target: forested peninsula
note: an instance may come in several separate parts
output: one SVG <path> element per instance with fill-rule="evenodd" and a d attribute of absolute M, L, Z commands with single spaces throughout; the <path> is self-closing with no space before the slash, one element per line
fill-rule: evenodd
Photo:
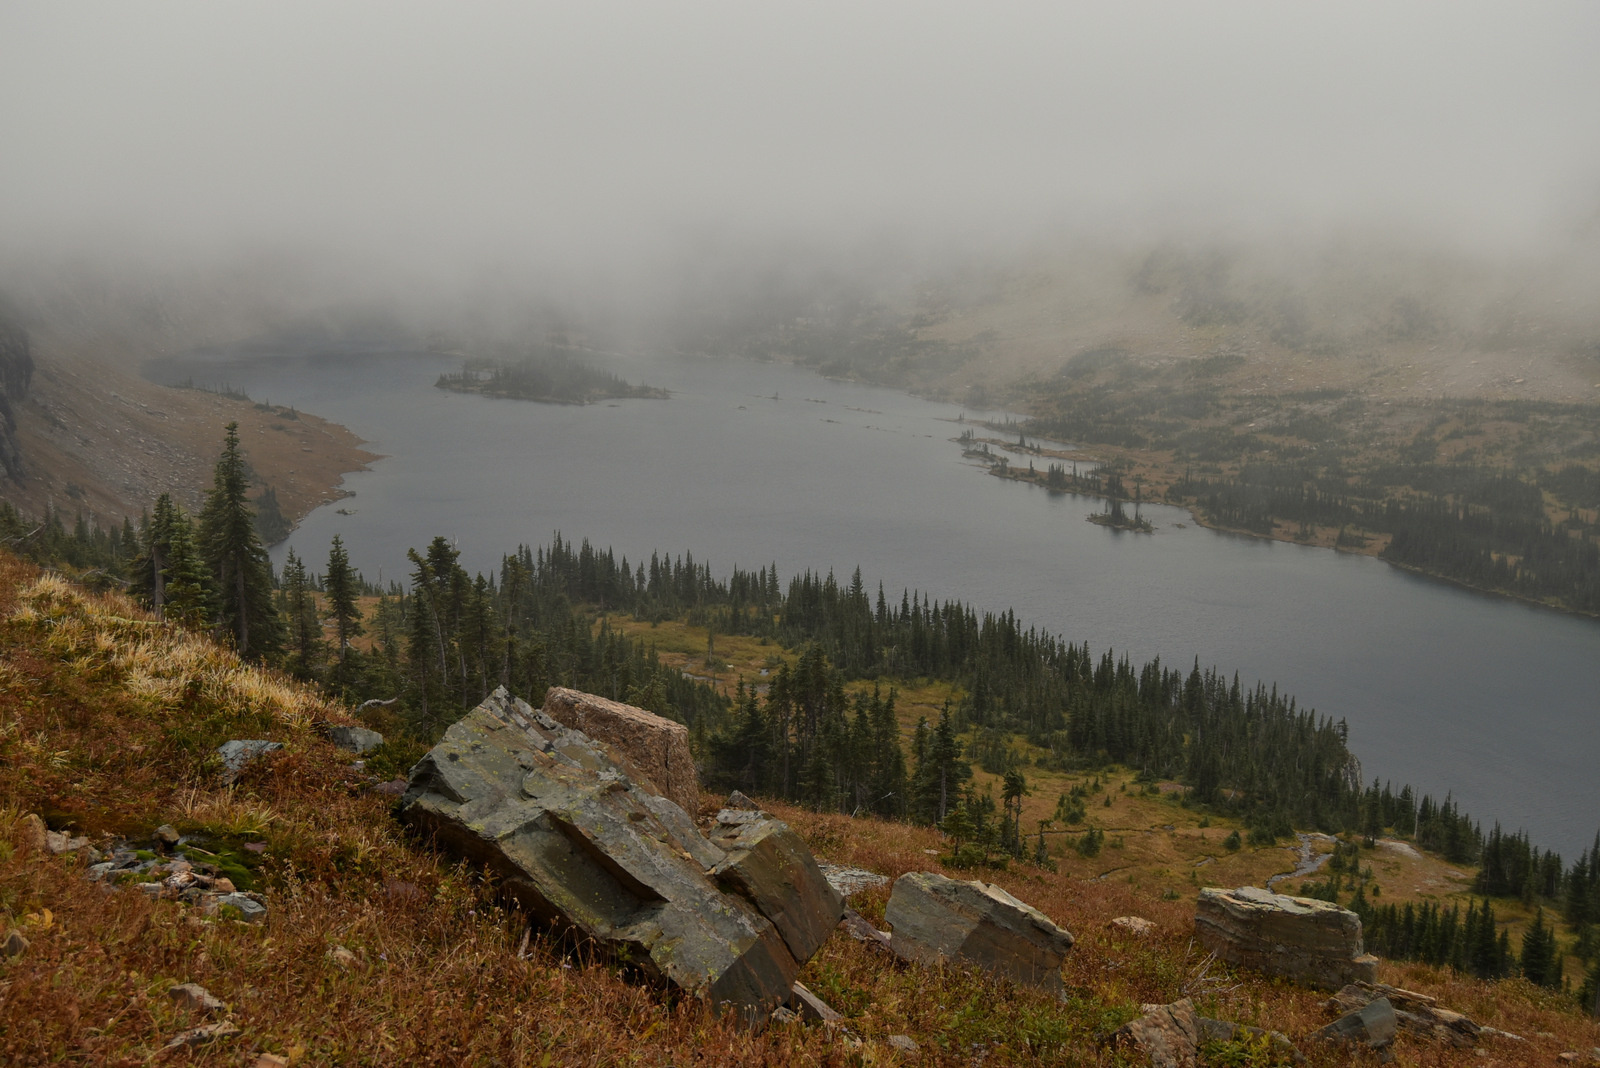
<path fill-rule="evenodd" d="M 578 349 L 549 345 L 536 347 L 517 359 L 482 357 L 465 360 L 461 372 L 441 374 L 435 384 L 437 389 L 557 404 L 587 404 L 603 400 L 637 398 L 667 398 L 668 390 L 630 383 L 619 376 L 593 366 Z"/>

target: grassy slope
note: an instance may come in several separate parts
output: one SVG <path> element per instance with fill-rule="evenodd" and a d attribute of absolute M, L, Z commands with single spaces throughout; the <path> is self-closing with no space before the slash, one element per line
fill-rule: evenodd
<path fill-rule="evenodd" d="M 597 964 L 567 961 L 533 938 L 522 952 L 522 925 L 494 906 L 476 879 L 402 836 L 384 800 L 315 732 L 316 721 L 347 716 L 304 690 L 243 668 L 205 642 L 158 627 L 122 600 L 85 597 L 0 556 L 0 929 L 20 928 L 33 944 L 21 957 L 0 964 L 0 1063 L 142 1064 L 191 1019 L 163 995 L 174 983 L 200 982 L 230 1005 L 239 1037 L 160 1055 L 159 1064 L 250 1064 L 259 1050 L 289 1055 L 304 1064 L 607 1064 L 896 1063 L 887 1035 L 907 1033 L 924 1044 L 924 1063 L 1107 1063 L 1094 1040 L 1146 1002 L 1193 995 L 1214 1013 L 1302 1034 L 1326 1021 L 1318 995 L 1207 966 L 1189 939 L 1190 896 L 1164 899 L 1157 888 L 1190 883 L 1180 865 L 1206 836 L 1176 803 L 1116 791 L 1113 818 L 1130 825 L 1124 855 L 1139 858 L 1133 876 L 1096 880 L 1095 862 L 1066 861 L 1058 875 L 1023 867 L 989 876 L 1073 930 L 1080 938 L 1065 971 L 1072 998 L 1063 1004 L 958 971 L 894 967 L 839 933 L 807 967 L 802 979 L 847 1014 L 864 1043 L 854 1047 L 823 1031 L 781 1026 L 753 1036 L 688 1004 L 669 1005 Z M 224 853 L 246 840 L 267 845 L 252 875 L 272 906 L 265 926 L 200 919 L 191 908 L 85 882 L 75 860 L 31 853 L 16 821 L 29 810 L 85 833 L 139 836 L 168 821 Z M 1547 1064 L 1556 1051 L 1600 1042 L 1596 1026 L 1521 983 L 1483 984 L 1418 967 L 1384 966 L 1383 979 L 1432 992 L 1482 1022 L 1541 1039 L 1492 1049 L 1496 1064 Z M 938 832 L 772 805 L 827 859 L 895 876 L 913 869 L 940 870 Z M 223 787 L 206 754 L 229 736 L 284 740 L 287 752 Z M 1281 867 L 1280 853 L 1247 851 L 1216 873 L 1229 883 Z M 1143 940 L 1108 930 L 1108 919 L 1129 912 L 1155 919 L 1160 933 Z M 1403 1063 L 1480 1063 L 1477 1057 L 1401 1043 Z M 888 886 L 860 894 L 854 904 L 880 922 Z M 718 654 L 734 662 L 745 651 L 719 637 Z M 1348 1063 L 1344 1056 L 1312 1051 L 1313 1065 Z M 344 968 L 329 955 L 339 945 L 356 954 Z M 1150 867 L 1158 852 L 1169 873 Z"/>

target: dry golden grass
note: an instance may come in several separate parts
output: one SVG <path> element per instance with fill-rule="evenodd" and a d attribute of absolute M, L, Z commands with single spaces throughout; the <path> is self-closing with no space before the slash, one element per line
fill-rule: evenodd
<path fill-rule="evenodd" d="M 1210 847 L 1221 828 L 1201 828 L 1176 802 L 1120 789 L 1112 780 L 1114 820 L 1129 821 L 1122 850 L 1135 877 L 1096 878 L 1114 850 L 1093 862 L 1066 855 L 1057 874 L 1025 866 L 984 874 L 1076 932 L 1062 1003 L 964 970 L 899 966 L 836 933 L 801 978 L 845 1014 L 859 1044 L 824 1030 L 784 1024 L 755 1035 L 698 1007 L 626 982 L 605 964 L 563 954 L 495 904 L 491 887 L 402 833 L 390 807 L 311 726 L 338 711 L 290 683 L 257 674 L 196 638 L 154 626 L 119 599 L 86 598 L 0 556 L 0 754 L 0 935 L 16 927 L 32 944 L 21 956 L 0 963 L 0 1064 L 250 1064 L 265 1051 L 304 1065 L 894 1064 L 903 1060 L 886 1039 L 906 1033 L 922 1044 L 921 1064 L 1116 1064 L 1098 1040 L 1146 1003 L 1193 995 L 1208 1012 L 1301 1035 L 1327 1021 L 1319 995 L 1216 967 L 1191 943 L 1192 885 L 1180 864 Z M 30 810 L 87 835 L 142 835 L 162 821 L 225 846 L 246 839 L 265 848 L 250 874 L 270 905 L 264 925 L 205 920 L 183 905 L 85 881 L 79 860 L 32 853 L 17 820 Z M 1433 993 L 1482 1022 L 1530 1036 L 1528 1043 L 1491 1046 L 1488 1059 L 1401 1041 L 1400 1063 L 1546 1065 L 1558 1050 L 1596 1045 L 1600 1031 L 1553 996 L 1516 983 L 1484 984 L 1425 968 L 1384 966 L 1383 979 Z M 937 831 L 770 804 L 827 859 L 896 876 L 913 869 L 943 870 Z M 228 1004 L 239 1036 L 163 1053 L 168 1038 L 201 1021 L 175 1006 L 165 992 L 179 982 L 199 982 Z M 287 747 L 225 786 L 204 754 L 226 736 L 274 737 Z M 1141 939 L 1107 928 L 1109 918 L 1131 912 L 1156 921 L 1158 933 Z M 881 925 L 888 886 L 859 894 L 854 905 Z M 1313 1066 L 1350 1063 L 1343 1053 L 1307 1049 Z M 1235 874 L 1283 863 L 1269 849 Z"/>

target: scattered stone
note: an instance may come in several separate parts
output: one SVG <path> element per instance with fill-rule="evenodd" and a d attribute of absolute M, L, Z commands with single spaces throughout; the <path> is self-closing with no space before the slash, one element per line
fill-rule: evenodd
<path fill-rule="evenodd" d="M 769 817 L 766 813 L 758 809 L 752 809 L 725 807 L 718 811 L 715 817 L 715 823 L 720 826 L 740 826 L 750 823 L 758 822 Z"/>
<path fill-rule="evenodd" d="M 777 929 L 796 962 L 809 960 L 837 927 L 843 913 L 843 898 L 823 875 L 808 848 L 795 832 L 780 820 L 766 819 L 736 828 L 719 828 L 714 843 L 727 851 L 726 857 L 708 871 L 724 890 L 738 894 L 757 908 Z M 684 830 L 689 837 L 695 835 L 692 825 Z"/>
<path fill-rule="evenodd" d="M 613 762 L 637 783 L 670 800 L 692 816 L 699 808 L 699 782 L 689 747 L 687 727 L 643 709 L 566 688 L 552 687 L 546 694 L 542 712 L 556 722 L 612 749 Z"/>
<path fill-rule="evenodd" d="M 347 948 L 341 945 L 336 945 L 329 951 L 329 956 L 335 964 L 344 969 L 352 968 L 358 964 L 358 957 Z"/>
<path fill-rule="evenodd" d="M 1203 946 L 1225 961 L 1289 979 L 1315 988 L 1336 989 L 1352 982 L 1374 982 L 1378 959 L 1363 952 L 1360 918 L 1355 913 L 1326 901 L 1276 894 L 1253 886 L 1235 889 L 1205 888 L 1200 893 L 1195 920 L 1196 933 Z"/>
<path fill-rule="evenodd" d="M 1157 929 L 1157 925 L 1153 921 L 1137 916 L 1118 916 L 1108 922 L 1107 927 L 1126 932 L 1141 937 L 1149 935 Z"/>
<path fill-rule="evenodd" d="M 210 889 L 219 894 L 226 895 L 236 893 L 236 888 L 232 881 L 226 877 L 219 876 L 212 879 Z"/>
<path fill-rule="evenodd" d="M 840 895 L 846 897 L 858 892 L 888 883 L 888 877 L 867 870 L 828 864 L 819 864 L 820 869 L 827 880 Z"/>
<path fill-rule="evenodd" d="M 283 749 L 282 743 L 265 740 L 236 740 L 228 740 L 216 750 L 225 767 L 225 778 L 231 781 L 246 765 L 268 753 Z"/>
<path fill-rule="evenodd" d="M 1356 1011 L 1379 998 L 1386 998 L 1394 1008 L 1399 1027 L 1419 1037 L 1449 1044 L 1458 1048 L 1469 1048 L 1476 1045 L 1483 1030 L 1466 1015 L 1439 1006 L 1436 999 L 1431 996 L 1383 984 L 1356 983 L 1345 986 L 1329 1000 L 1328 1007 L 1332 1012 L 1347 1013 Z"/>
<path fill-rule="evenodd" d="M 253 923 L 265 921 L 267 914 L 267 908 L 260 895 L 236 892 L 217 896 L 206 903 L 206 913 L 220 915 L 223 908 L 235 909 L 240 914 L 239 918 L 246 922 Z"/>
<path fill-rule="evenodd" d="M 770 1019 L 773 1023 L 784 1024 L 803 1022 L 800 1013 L 784 1005 L 780 1005 L 770 1013 Z"/>
<path fill-rule="evenodd" d="M 1115 1049 L 1136 1051 L 1145 1054 L 1153 1068 L 1195 1068 L 1202 1031 L 1191 1001 L 1187 998 L 1172 1004 L 1145 1006 L 1146 1014 L 1128 1023 L 1110 1036 L 1109 1043 Z"/>
<path fill-rule="evenodd" d="M 735 790 L 730 795 L 723 808 L 729 809 L 761 812 L 759 805 L 741 791 Z"/>
<path fill-rule="evenodd" d="M 80 836 L 74 836 L 67 832 L 46 831 L 46 847 L 51 854 L 71 853 L 90 847 L 89 838 Z"/>
<path fill-rule="evenodd" d="M 251 1068 L 288 1068 L 290 1061 L 286 1058 L 272 1053 L 261 1053 L 253 1064 Z"/>
<path fill-rule="evenodd" d="M 1379 997 L 1358 1010 L 1350 1012 L 1308 1036 L 1309 1040 L 1362 1045 L 1375 1049 L 1385 1048 L 1393 1041 L 1398 1029 L 1398 1021 L 1394 1008 L 1387 998 Z"/>
<path fill-rule="evenodd" d="M 1030 984 L 1058 994 L 1063 990 L 1060 974 L 1061 961 L 1074 942 L 1073 936 L 1036 909 L 994 885 L 979 881 L 961 882 L 930 872 L 909 872 L 896 879 L 885 915 L 893 930 L 891 949 L 902 959 L 928 964 L 944 959 L 969 963 L 1014 982 Z"/>
<path fill-rule="evenodd" d="M 45 852 L 48 848 L 48 829 L 41 817 L 34 813 L 28 813 L 21 819 L 24 845 L 35 852 Z"/>
<path fill-rule="evenodd" d="M 4 939 L 0 941 L 0 957 L 9 959 L 21 956 L 29 947 L 30 943 L 19 930 L 13 929 L 7 933 Z"/>
<path fill-rule="evenodd" d="M 203 987 L 193 983 L 186 983 L 169 988 L 168 995 L 179 1007 L 188 1011 L 209 1014 L 226 1013 L 227 1006 Z"/>
<path fill-rule="evenodd" d="M 172 1049 L 190 1045 L 198 1045 L 221 1038 L 233 1037 L 243 1033 L 239 1027 L 228 1021 L 219 1021 L 182 1031 L 167 1042 L 165 1049 Z"/>
<path fill-rule="evenodd" d="M 680 804 L 646 789 L 612 758 L 613 749 L 514 698 L 502 687 L 447 730 L 441 742 L 414 766 L 399 817 L 449 851 L 468 858 L 497 875 L 504 892 L 537 920 L 574 939 L 626 959 L 631 973 L 738 1012 L 751 1025 L 761 1025 L 778 1005 L 788 1001 L 803 958 L 794 956 L 834 928 L 843 907 L 793 832 L 776 820 L 733 829 L 721 845 L 704 838 Z M 680 791 L 699 796 L 674 755 L 675 737 L 687 741 L 684 728 L 638 710 L 569 691 L 552 690 L 548 705 L 615 729 L 635 745 L 634 767 L 643 762 Z M 714 874 L 736 892 L 724 892 L 713 880 Z"/>
<path fill-rule="evenodd" d="M 916 1054 L 920 1052 L 920 1045 L 908 1036 L 901 1034 L 895 1034 L 888 1037 L 888 1044 L 897 1051 L 909 1054 Z"/>
<path fill-rule="evenodd" d="M 375 794 L 398 797 L 405 793 L 409 785 L 408 780 L 401 778 L 396 779 L 372 787 L 371 792 Z"/>
<path fill-rule="evenodd" d="M 161 845 L 170 848 L 176 846 L 180 841 L 181 837 L 178 831 L 169 824 L 164 824 L 156 829 L 153 836 L 154 840 Z"/>
<path fill-rule="evenodd" d="M 1481 1026 L 1479 1029 L 1479 1038 L 1493 1038 L 1521 1042 L 1528 1041 L 1524 1037 L 1513 1033 L 1507 1032 L 1488 1026 Z"/>
<path fill-rule="evenodd" d="M 267 848 L 267 843 L 262 842 L 243 843 L 243 848 L 254 853 L 260 854 L 265 852 Z"/>
<path fill-rule="evenodd" d="M 891 936 L 887 933 L 879 930 L 853 909 L 845 908 L 841 924 L 851 937 L 873 949 L 893 955 Z"/>
<path fill-rule="evenodd" d="M 328 733 L 329 740 L 338 748 L 358 754 L 366 753 L 383 744 L 384 738 L 382 734 L 364 727 L 339 725 L 330 727 Z"/>
<path fill-rule="evenodd" d="M 85 876 L 89 881 L 98 882 L 110 875 L 115 869 L 115 864 L 111 862 L 103 862 L 89 866 Z"/>
<path fill-rule="evenodd" d="M 824 1002 L 799 981 L 793 984 L 792 990 L 800 1018 L 808 1022 L 827 1025 L 842 1024 L 844 1019 L 842 1015 Z"/>

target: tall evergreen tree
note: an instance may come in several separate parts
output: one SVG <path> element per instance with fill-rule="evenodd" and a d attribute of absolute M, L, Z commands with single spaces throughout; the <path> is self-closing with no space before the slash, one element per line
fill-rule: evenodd
<path fill-rule="evenodd" d="M 230 633 L 240 656 L 261 659 L 282 649 L 283 628 L 273 604 L 271 565 L 254 526 L 254 516 L 247 499 L 249 480 L 238 437 L 238 423 L 227 424 L 224 448 L 214 470 L 214 481 L 199 518 L 199 545 L 215 581 L 220 625 Z"/>
<path fill-rule="evenodd" d="M 281 577 L 281 590 L 283 614 L 288 623 L 289 655 L 285 666 L 293 674 L 302 678 L 313 678 L 322 657 L 324 646 L 314 593 L 304 564 L 291 547 L 286 557 Z"/>
<path fill-rule="evenodd" d="M 350 565 L 348 556 L 339 534 L 332 538 L 324 583 L 328 612 L 334 623 L 339 664 L 343 665 L 349 653 L 350 638 L 364 633 L 357 601 L 357 577 Z"/>

